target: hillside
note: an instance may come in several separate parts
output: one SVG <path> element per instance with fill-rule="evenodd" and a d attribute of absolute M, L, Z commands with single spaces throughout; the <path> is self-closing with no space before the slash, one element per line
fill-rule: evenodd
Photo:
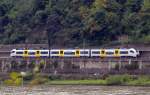
<path fill-rule="evenodd" d="M 77 47 L 82 45 L 89 46 L 97 46 L 109 43 L 150 43 L 150 0 L 0 0 L 0 44 L 19 44 L 29 43 L 40 44 L 40 43 L 44 44 L 48 43 L 51 47 L 52 45 L 59 46 Z"/>

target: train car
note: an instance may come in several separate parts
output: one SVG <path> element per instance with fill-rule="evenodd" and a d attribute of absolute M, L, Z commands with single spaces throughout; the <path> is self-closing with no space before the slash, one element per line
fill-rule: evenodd
<path fill-rule="evenodd" d="M 139 55 L 139 51 L 134 50 L 136 49 L 130 48 L 132 49 L 91 49 L 91 57 L 137 57 Z"/>
<path fill-rule="evenodd" d="M 10 56 L 13 57 L 49 57 L 49 50 L 31 50 L 19 49 L 21 50 L 17 49 L 13 49 L 12 51 L 11 49 L 11 53 Z"/>
<path fill-rule="evenodd" d="M 90 55 L 90 50 L 88 49 L 51 49 L 50 52 L 50 56 L 53 57 L 89 57 Z"/>
<path fill-rule="evenodd" d="M 133 48 L 129 48 L 131 49 L 59 49 L 43 50 L 45 49 L 41 50 L 36 50 L 28 49 L 30 50 L 22 49 L 15 49 L 11 50 L 11 52 L 10 56 L 13 57 L 137 57 L 139 55 L 139 51 L 138 51 Z"/>

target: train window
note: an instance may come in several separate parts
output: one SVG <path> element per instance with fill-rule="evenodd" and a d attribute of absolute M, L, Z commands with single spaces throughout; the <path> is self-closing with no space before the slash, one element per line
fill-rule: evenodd
<path fill-rule="evenodd" d="M 65 52 L 61 50 L 60 53 L 61 54 L 63 54 Z"/>
<path fill-rule="evenodd" d="M 23 52 L 16 52 L 16 54 L 23 54 Z"/>
<path fill-rule="evenodd" d="M 111 55 L 115 54 L 113 53 L 115 52 L 106 52 L 106 54 Z"/>
<path fill-rule="evenodd" d="M 120 51 L 120 54 L 128 54 L 128 51 Z"/>
<path fill-rule="evenodd" d="M 15 53 L 15 51 L 11 51 L 11 53 Z"/>
<path fill-rule="evenodd" d="M 115 50 L 115 54 L 119 54 L 119 51 L 117 50 Z"/>
<path fill-rule="evenodd" d="M 48 54 L 48 52 L 46 51 L 41 51 L 41 54 Z"/>
<path fill-rule="evenodd" d="M 92 54 L 100 54 L 100 52 L 98 51 L 93 51 Z"/>
<path fill-rule="evenodd" d="M 71 55 L 75 55 L 75 52 L 64 52 L 64 54 L 65 54 L 68 55 L 66 54 Z"/>
<path fill-rule="evenodd" d="M 82 51 L 79 53 L 84 54 L 88 54 L 88 51 Z"/>
<path fill-rule="evenodd" d="M 35 55 L 35 52 L 28 52 L 29 55 Z"/>
<path fill-rule="evenodd" d="M 136 53 L 132 50 L 130 50 L 130 53 Z"/>
<path fill-rule="evenodd" d="M 102 49 L 101 54 L 105 54 L 105 51 L 103 50 Z"/>
<path fill-rule="evenodd" d="M 57 51 L 52 51 L 51 54 L 59 54 L 59 52 Z"/>
<path fill-rule="evenodd" d="M 76 54 L 80 54 L 80 51 L 78 50 L 77 49 Z"/>
<path fill-rule="evenodd" d="M 40 54 L 40 51 L 36 51 L 37 54 Z"/>
<path fill-rule="evenodd" d="M 28 51 L 24 51 L 24 54 L 28 54 Z"/>

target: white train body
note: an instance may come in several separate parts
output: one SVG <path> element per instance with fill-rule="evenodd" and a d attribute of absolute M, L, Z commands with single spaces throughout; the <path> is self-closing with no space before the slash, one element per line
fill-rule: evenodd
<path fill-rule="evenodd" d="M 15 49 L 11 50 L 11 52 L 10 56 L 13 57 L 137 57 L 139 55 L 139 51 L 136 50 L 132 48 L 128 49 L 59 49 L 43 50 L 27 50 L 23 49 L 21 50 Z"/>
<path fill-rule="evenodd" d="M 53 57 L 85 57 L 83 56 L 89 57 L 90 53 L 89 49 L 51 49 L 50 52 L 50 56 Z"/>
<path fill-rule="evenodd" d="M 11 55 L 9 56 L 16 57 L 49 57 L 49 50 L 20 50 L 14 49 L 11 51 Z"/>
<path fill-rule="evenodd" d="M 91 49 L 91 57 L 137 57 L 139 54 L 139 52 L 132 48 L 130 49 Z"/>

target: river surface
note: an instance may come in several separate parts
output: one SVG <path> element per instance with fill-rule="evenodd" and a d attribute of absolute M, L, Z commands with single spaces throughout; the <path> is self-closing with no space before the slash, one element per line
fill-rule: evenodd
<path fill-rule="evenodd" d="M 150 95 L 150 87 L 136 87 L 120 86 L 87 86 L 73 85 L 75 86 L 67 85 L 63 85 L 65 86 L 61 85 L 62 86 L 57 85 L 53 85 L 49 86 L 41 86 L 27 87 L 29 86 L 23 87 L 0 87 L 0 95 Z"/>

